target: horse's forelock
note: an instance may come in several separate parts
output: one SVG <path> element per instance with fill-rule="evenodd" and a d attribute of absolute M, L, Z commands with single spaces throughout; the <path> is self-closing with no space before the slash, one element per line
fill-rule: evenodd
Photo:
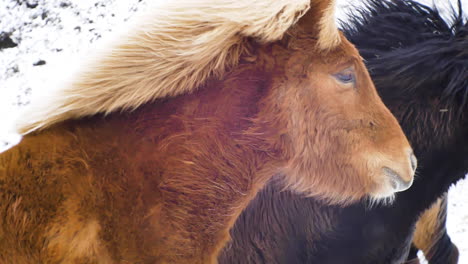
<path fill-rule="evenodd" d="M 336 0 L 311 0 L 311 7 L 305 15 L 301 17 L 298 23 L 299 32 L 305 32 L 317 40 L 316 47 L 319 51 L 329 51 L 337 47 L 341 42 L 341 37 L 335 20 L 336 6 Z"/>
<path fill-rule="evenodd" d="M 319 24 L 319 33 L 317 45 L 320 50 L 328 50 L 332 49 L 340 44 L 341 40 L 339 32 L 336 23 L 335 19 L 336 9 L 336 0 L 331 0 L 326 8 L 322 11 L 321 18 Z"/>

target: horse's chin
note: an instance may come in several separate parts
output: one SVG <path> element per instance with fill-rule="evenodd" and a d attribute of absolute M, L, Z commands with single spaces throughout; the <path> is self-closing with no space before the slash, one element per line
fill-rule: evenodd
<path fill-rule="evenodd" d="M 396 193 L 395 190 L 391 184 L 385 184 L 387 185 L 382 186 L 376 191 L 373 192 L 369 195 L 367 197 L 365 201 L 366 205 L 370 208 L 380 205 L 390 205 L 394 202 Z"/>
<path fill-rule="evenodd" d="M 381 197 L 373 196 L 368 196 L 364 202 L 366 206 L 366 208 L 371 209 L 378 206 L 388 206 L 392 204 L 395 200 L 395 193 L 390 194 L 392 195 L 386 196 L 379 196 Z"/>

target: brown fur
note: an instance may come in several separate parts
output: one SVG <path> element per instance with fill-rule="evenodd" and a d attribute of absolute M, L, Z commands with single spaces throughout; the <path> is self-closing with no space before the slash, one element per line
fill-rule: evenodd
<path fill-rule="evenodd" d="M 443 234 L 441 234 L 441 224 L 445 224 L 445 222 L 440 219 L 446 217 L 444 210 L 440 210 L 442 205 L 442 198 L 439 198 L 431 207 L 423 213 L 417 223 L 415 232 L 413 242 L 417 247 L 424 252 L 429 252 L 432 247 L 433 247 L 435 242 L 440 239 Z M 446 230 L 443 226 L 442 230 Z"/>
<path fill-rule="evenodd" d="M 45 130 L 27 135 L 19 145 L 0 155 L 0 262 L 11 263 L 215 263 L 218 253 L 228 239 L 228 231 L 240 213 L 273 175 L 280 175 L 290 189 L 338 203 L 354 201 L 364 196 L 385 197 L 394 192 L 382 170 L 385 165 L 396 170 L 406 180 L 412 180 L 413 173 L 408 160 L 409 145 L 397 122 L 381 101 L 355 48 L 342 35 L 340 45 L 325 52 L 318 45 L 316 23 L 291 28 L 282 41 L 260 44 L 250 40 L 248 53 L 256 56 L 241 58 L 239 66 L 228 72 L 222 80 L 210 79 L 196 92 L 169 99 L 160 99 L 142 106 L 132 112 L 115 113 L 62 122 Z M 355 67 L 356 84 L 342 84 L 332 76 L 348 67 Z M 316 0 L 306 17 L 319 17 L 323 10 Z"/>
<path fill-rule="evenodd" d="M 417 222 L 413 240 L 413 245 L 418 249 L 422 251 L 429 263 L 442 263 L 453 264 L 458 263 L 458 259 L 459 255 L 457 247 L 451 242 L 447 235 L 446 223 L 447 215 L 447 205 L 448 193 L 445 193 L 442 197 L 437 200 L 433 205 L 422 214 Z M 409 263 L 419 263 L 417 259 L 406 262 Z"/>

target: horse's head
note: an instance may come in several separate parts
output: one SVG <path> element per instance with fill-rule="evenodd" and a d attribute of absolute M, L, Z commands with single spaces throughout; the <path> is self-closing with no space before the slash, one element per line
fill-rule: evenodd
<path fill-rule="evenodd" d="M 284 171 L 286 183 L 290 188 L 309 195 L 316 195 L 332 202 L 343 202 L 357 199 L 369 194 L 373 198 L 392 197 L 394 193 L 405 190 L 411 186 L 416 165 L 416 159 L 408 142 L 397 121 L 380 99 L 358 52 L 354 47 L 334 26 L 334 7 L 332 2 L 316 0 L 312 1 L 310 10 L 280 43 L 265 47 L 265 53 L 276 60 L 272 72 L 271 92 L 265 101 L 263 113 L 268 123 L 277 123 L 281 130 L 279 141 L 281 147 L 286 149 L 287 162 Z"/>
<path fill-rule="evenodd" d="M 413 1 L 381 1 L 373 0 L 367 8 L 356 17 L 350 17 L 354 22 L 344 28 L 352 41 L 357 43 L 382 97 L 392 107 L 392 111 L 399 120 L 409 139 L 415 147 L 415 151 L 420 158 L 435 156 L 438 163 L 445 159 L 449 160 L 454 168 L 454 156 L 465 157 L 468 150 L 468 77 L 468 25 L 460 1 L 458 9 L 453 8 L 452 21 L 444 20 L 438 10 Z M 435 153 L 445 153 L 439 157 Z M 378 45 L 374 43 L 383 43 L 386 45 Z M 434 162 L 426 160 L 427 164 Z"/>

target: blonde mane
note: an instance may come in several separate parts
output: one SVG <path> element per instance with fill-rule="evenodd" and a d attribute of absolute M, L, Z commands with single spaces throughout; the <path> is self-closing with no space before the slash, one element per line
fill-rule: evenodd
<path fill-rule="evenodd" d="M 184 1 L 161 1 L 154 5 L 132 28 L 129 34 L 121 36 L 101 53 L 85 65 L 71 81 L 32 103 L 18 119 L 15 127 L 19 134 L 26 134 L 64 120 L 83 117 L 100 113 L 109 113 L 119 110 L 132 110 L 151 100 L 193 92 L 211 76 L 222 76 L 226 69 L 236 65 L 241 55 L 246 49 L 246 38 L 253 38 L 260 42 L 270 42 L 280 39 L 286 31 L 304 15 L 310 7 L 310 0 L 216 0 L 186 0 Z"/>

